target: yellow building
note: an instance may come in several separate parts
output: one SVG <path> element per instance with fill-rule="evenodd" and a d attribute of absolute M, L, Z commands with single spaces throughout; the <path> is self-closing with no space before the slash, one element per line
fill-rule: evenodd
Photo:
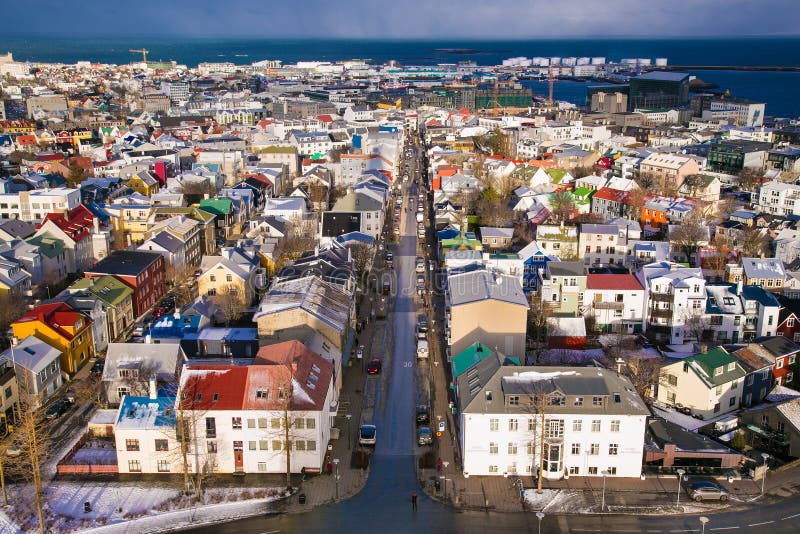
<path fill-rule="evenodd" d="M 94 348 L 91 324 L 91 320 L 65 303 L 59 302 L 37 306 L 11 325 L 15 337 L 21 340 L 29 336 L 33 336 L 60 350 L 61 354 L 60 362 L 62 371 L 73 374 L 94 355 Z"/>
<path fill-rule="evenodd" d="M 151 210 L 151 206 L 144 204 L 111 204 L 106 206 L 106 211 L 110 217 L 110 223 L 112 228 L 115 232 L 123 234 L 125 238 L 130 237 L 131 243 L 139 243 L 145 241 L 145 235 L 149 228 L 149 218 Z"/>
<path fill-rule="evenodd" d="M 149 197 L 159 191 L 160 185 L 159 181 L 149 172 L 144 171 L 136 174 L 130 178 L 127 184 L 129 188 L 136 192 Z"/>

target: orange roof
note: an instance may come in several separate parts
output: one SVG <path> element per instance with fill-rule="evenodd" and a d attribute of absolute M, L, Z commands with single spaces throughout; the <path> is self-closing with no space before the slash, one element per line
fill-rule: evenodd
<path fill-rule="evenodd" d="M 75 336 L 65 329 L 61 326 L 73 326 L 78 319 L 82 319 L 84 323 L 84 329 L 91 323 L 91 319 L 74 310 L 67 304 L 63 302 L 55 302 L 57 303 L 42 304 L 29 311 L 13 324 L 31 322 L 37 321 L 47 325 L 65 339 L 70 340 Z"/>

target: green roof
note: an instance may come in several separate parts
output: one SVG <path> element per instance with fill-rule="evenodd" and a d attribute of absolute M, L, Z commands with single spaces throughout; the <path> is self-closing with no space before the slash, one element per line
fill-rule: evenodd
<path fill-rule="evenodd" d="M 441 247 L 443 250 L 452 249 L 461 249 L 482 250 L 482 245 L 480 241 L 476 239 L 470 239 L 460 236 L 450 239 L 442 240 Z"/>
<path fill-rule="evenodd" d="M 585 197 L 591 195 L 593 192 L 593 190 L 583 186 L 578 188 L 573 191 L 573 195 L 579 197 Z"/>
<path fill-rule="evenodd" d="M 457 355 L 453 356 L 451 362 L 454 379 L 461 375 L 474 365 L 486 358 L 493 355 L 493 351 L 479 342 L 475 342 Z"/>
<path fill-rule="evenodd" d="M 98 299 L 111 305 L 116 306 L 120 304 L 127 298 L 133 294 L 133 290 L 128 286 L 114 277 L 109 275 L 105 275 L 97 278 L 85 278 L 78 280 L 70 286 L 70 290 L 87 290 L 96 295 Z"/>
<path fill-rule="evenodd" d="M 553 183 L 557 184 L 563 179 L 567 172 L 562 169 L 552 168 L 546 171 L 549 176 L 553 179 Z"/>
<path fill-rule="evenodd" d="M 63 242 L 48 232 L 30 238 L 26 241 L 31 244 L 39 247 L 40 252 L 49 258 L 54 258 L 64 253 L 65 247 Z"/>
<path fill-rule="evenodd" d="M 211 199 L 202 199 L 199 205 L 199 208 L 210 213 L 217 215 L 229 215 L 232 211 L 232 200 L 229 198 L 215 198 Z"/>
<path fill-rule="evenodd" d="M 698 376 L 703 382 L 710 386 L 717 386 L 745 376 L 745 372 L 740 366 L 736 357 L 730 354 L 723 347 L 717 347 L 707 352 L 696 354 L 684 360 L 684 365 L 688 365 Z M 734 370 L 730 371 L 726 369 L 729 364 L 735 364 Z M 722 368 L 721 373 L 717 374 L 714 370 Z"/>

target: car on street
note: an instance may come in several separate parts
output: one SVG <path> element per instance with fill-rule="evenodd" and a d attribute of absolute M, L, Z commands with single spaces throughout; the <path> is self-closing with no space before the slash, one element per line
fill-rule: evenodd
<path fill-rule="evenodd" d="M 419 446 L 432 445 L 433 441 L 431 430 L 428 426 L 423 426 L 418 429 L 417 434 L 417 442 Z"/>
<path fill-rule="evenodd" d="M 105 359 L 99 359 L 95 361 L 90 370 L 91 375 L 99 376 L 102 375 L 104 367 Z"/>
<path fill-rule="evenodd" d="M 427 317 L 423 314 L 419 314 L 417 317 L 417 322 L 418 330 L 421 332 L 427 332 L 428 328 L 428 321 Z"/>
<path fill-rule="evenodd" d="M 366 424 L 360 426 L 359 431 L 359 445 L 366 446 L 375 446 L 377 438 L 377 429 L 375 425 Z"/>
<path fill-rule="evenodd" d="M 439 421 L 438 426 L 438 432 L 444 432 L 446 428 L 446 424 L 445 421 L 441 420 L 443 421 Z"/>
<path fill-rule="evenodd" d="M 416 280 L 418 285 L 420 284 L 424 285 L 425 283 L 425 277 L 421 275 L 418 275 Z"/>
<path fill-rule="evenodd" d="M 378 246 L 378 250 L 381 251 L 384 249 L 384 244 L 381 242 L 379 242 Z"/>
<path fill-rule="evenodd" d="M 14 444 L 7 448 L 5 454 L 9 457 L 17 457 L 21 456 L 23 451 L 22 450 L 21 446 L 17 444 Z"/>
<path fill-rule="evenodd" d="M 418 405 L 416 408 L 416 422 L 418 425 L 423 424 L 427 424 L 429 421 L 429 411 L 427 405 Z"/>
<path fill-rule="evenodd" d="M 393 259 L 393 253 L 390 251 L 386 251 L 385 255 L 385 259 L 388 261 L 394 260 Z"/>
<path fill-rule="evenodd" d="M 698 481 L 689 484 L 687 488 L 689 495 L 694 501 L 699 502 L 706 500 L 717 500 L 721 502 L 726 502 L 729 497 L 729 492 L 724 488 L 718 484 L 708 481 Z"/>
<path fill-rule="evenodd" d="M 70 404 L 75 404 L 77 400 L 77 396 L 74 390 L 70 389 L 69 389 L 65 392 L 64 399 L 65 401 Z"/>
<path fill-rule="evenodd" d="M 417 258 L 416 267 L 415 269 L 417 273 L 422 273 L 425 271 L 425 267 L 424 260 L 421 259 L 423 258 Z"/>
<path fill-rule="evenodd" d="M 56 419 L 62 416 L 69 409 L 70 405 L 66 401 L 58 400 L 45 410 L 45 418 L 51 420 Z"/>
<path fill-rule="evenodd" d="M 375 375 L 379 374 L 382 368 L 382 363 L 380 359 L 374 358 L 367 364 L 366 368 L 366 372 L 371 375 Z"/>

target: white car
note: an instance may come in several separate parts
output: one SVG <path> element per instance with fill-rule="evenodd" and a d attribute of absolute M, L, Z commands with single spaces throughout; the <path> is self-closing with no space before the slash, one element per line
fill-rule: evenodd
<path fill-rule="evenodd" d="M 424 273 L 425 271 L 425 267 L 424 262 L 418 262 L 416 265 L 416 269 L 415 269 L 417 273 Z"/>
<path fill-rule="evenodd" d="M 363 446 L 375 446 L 377 438 L 377 429 L 375 425 L 361 425 L 359 432 L 359 444 Z"/>

